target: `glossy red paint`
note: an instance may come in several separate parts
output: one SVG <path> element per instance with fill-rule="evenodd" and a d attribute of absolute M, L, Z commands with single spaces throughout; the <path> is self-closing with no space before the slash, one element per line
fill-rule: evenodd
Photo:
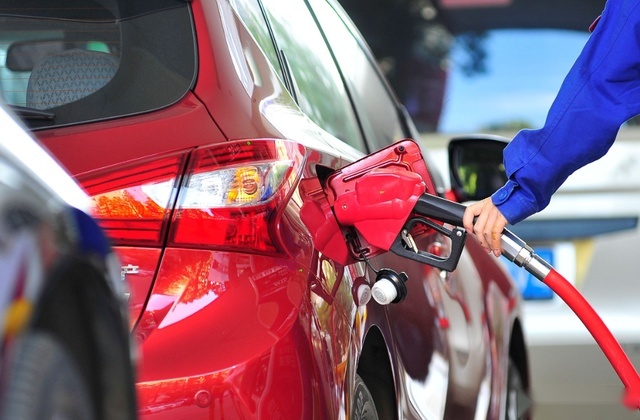
<path fill-rule="evenodd" d="M 251 359 L 264 353 L 287 334 L 296 320 L 306 286 L 306 270 L 299 270 L 292 260 L 208 251 L 175 249 L 169 248 L 165 252 L 147 305 L 135 333 L 144 350 L 140 381 L 145 382 L 158 380 L 165 377 L 193 376 L 203 372 L 215 372 Z M 176 356 L 182 363 L 165 363 Z"/>
<path fill-rule="evenodd" d="M 268 137 L 281 137 L 279 130 L 265 115 L 271 112 L 295 111 L 290 108 L 291 100 L 266 59 L 255 43 L 243 24 L 237 19 L 228 4 L 215 1 L 193 1 L 192 6 L 198 46 L 198 74 L 207 76 L 200 77 L 194 89 L 195 94 L 207 108 L 226 137 L 231 140 L 238 139 Z M 232 27 L 241 43 L 241 47 L 246 48 L 245 53 L 255 59 L 254 63 L 262 77 L 260 84 L 251 83 L 251 92 L 248 92 L 234 64 L 234 55 L 237 42 L 224 27 Z"/>
<path fill-rule="evenodd" d="M 45 147 L 52 151 L 55 155 L 74 176 L 80 176 L 87 172 L 138 159 L 195 146 L 212 144 L 227 141 L 208 114 L 204 106 L 191 94 L 187 94 L 183 99 L 173 106 L 151 113 L 112 120 L 40 131 L 35 134 Z"/>
<path fill-rule="evenodd" d="M 182 408 L 202 408 L 200 414 L 213 415 L 225 405 L 233 411 L 221 410 L 229 415 L 238 415 L 240 410 L 248 415 L 259 417 L 273 411 L 286 418 L 319 418 L 339 407 L 323 407 L 321 401 L 336 401 L 336 385 L 344 380 L 344 373 L 330 368 L 335 362 L 335 351 L 349 349 L 347 339 L 351 328 L 344 314 L 335 314 L 331 305 L 311 306 L 308 286 L 310 277 L 322 288 L 324 281 L 289 259 L 200 250 L 166 249 L 164 256 L 148 302 L 134 334 L 142 350 L 139 375 L 140 407 L 143 414 L 182 412 L 171 406 L 178 399 Z M 328 309 L 325 328 L 338 341 L 328 347 L 314 320 L 316 312 L 321 307 Z M 198 407 L 196 394 L 201 391 L 212 392 L 212 406 Z M 329 294 L 334 297 L 347 288 L 342 286 Z M 233 402 L 237 399 L 244 403 L 239 406 Z"/>
<path fill-rule="evenodd" d="M 138 320 L 147 301 L 148 294 L 154 279 L 161 255 L 161 248 L 126 247 L 114 247 L 122 264 L 121 273 L 126 284 L 127 290 L 127 300 L 129 311 L 129 320 L 131 329 L 133 329 Z"/>

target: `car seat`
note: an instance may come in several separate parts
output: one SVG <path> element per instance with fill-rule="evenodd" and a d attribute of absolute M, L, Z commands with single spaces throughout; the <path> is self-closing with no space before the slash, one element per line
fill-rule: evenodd
<path fill-rule="evenodd" d="M 52 108 L 72 102 L 92 94 L 107 84 L 114 76 L 118 68 L 119 61 L 117 57 L 111 54 L 95 51 L 79 49 L 71 49 L 47 57 L 36 64 L 30 76 L 27 88 L 26 101 L 27 107 L 44 110 Z"/>

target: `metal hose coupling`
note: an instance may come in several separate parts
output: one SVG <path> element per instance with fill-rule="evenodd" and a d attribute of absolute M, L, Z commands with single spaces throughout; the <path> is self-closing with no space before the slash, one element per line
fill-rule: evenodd
<path fill-rule="evenodd" d="M 552 270 L 552 266 L 547 262 L 536 254 L 533 249 L 526 244 L 522 239 L 507 229 L 504 229 L 501 238 L 502 254 L 510 261 L 516 265 L 524 268 L 530 273 L 538 279 L 542 281 Z"/>

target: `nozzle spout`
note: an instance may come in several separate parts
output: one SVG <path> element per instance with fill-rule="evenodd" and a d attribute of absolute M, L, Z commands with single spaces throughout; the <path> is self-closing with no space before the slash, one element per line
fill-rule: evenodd
<path fill-rule="evenodd" d="M 522 239 L 507 229 L 504 229 L 501 239 L 502 253 L 507 259 L 516 265 L 524 268 L 538 279 L 542 280 L 548 275 L 552 268 L 552 266 L 536 254 L 533 249 L 526 244 Z"/>

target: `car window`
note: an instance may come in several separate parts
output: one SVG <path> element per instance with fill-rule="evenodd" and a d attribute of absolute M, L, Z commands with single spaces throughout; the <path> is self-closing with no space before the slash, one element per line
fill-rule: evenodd
<path fill-rule="evenodd" d="M 258 0 L 232 0 L 229 2 L 265 54 L 272 65 L 281 72 L 282 70 L 280 66 L 279 58 L 272 39 L 261 7 Z"/>
<path fill-rule="evenodd" d="M 331 134 L 360 150 L 365 150 L 357 119 L 345 87 L 332 55 L 313 17 L 303 1 L 279 0 L 263 0 L 275 37 L 277 45 L 282 51 L 290 69 L 296 96 L 300 107 L 314 122 Z"/>
<path fill-rule="evenodd" d="M 399 117 L 399 111 L 389 90 L 371 60 L 365 48 L 354 35 L 357 31 L 350 25 L 338 15 L 339 9 L 333 7 L 324 0 L 309 0 L 311 5 L 320 23 L 353 96 L 353 100 L 368 143 L 371 151 L 379 149 L 390 144 L 394 141 L 407 137 L 403 131 L 403 126 Z"/>
<path fill-rule="evenodd" d="M 189 7 L 186 3 L 176 0 L 161 0 L 157 2 L 131 1 L 118 6 L 115 2 L 103 5 L 87 0 L 85 6 L 79 1 L 70 6 L 66 0 L 52 0 L 34 8 L 32 3 L 0 2 L 0 95 L 34 128 L 72 124 L 116 117 L 152 110 L 174 103 L 187 92 L 195 77 L 195 44 Z"/>

